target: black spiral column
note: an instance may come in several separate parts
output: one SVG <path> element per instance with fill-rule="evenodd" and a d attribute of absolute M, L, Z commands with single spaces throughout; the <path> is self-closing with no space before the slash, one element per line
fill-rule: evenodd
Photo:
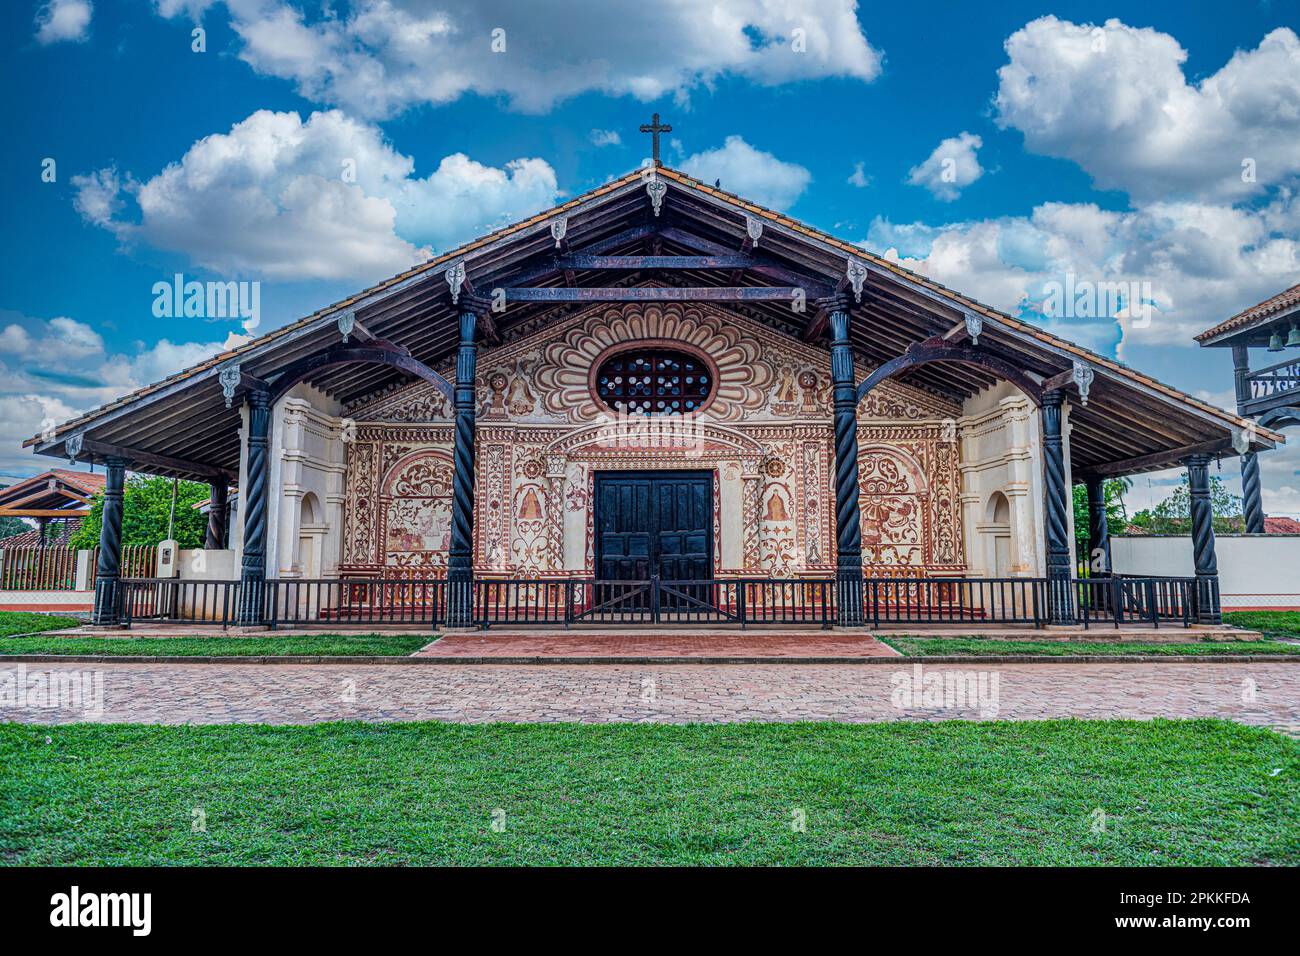
<path fill-rule="evenodd" d="M 268 462 L 267 458 L 270 417 L 269 395 L 264 390 L 253 390 L 248 397 L 248 434 L 247 487 L 241 494 L 244 517 L 244 531 L 238 623 L 242 625 L 256 625 L 264 622 L 265 602 Z"/>
<path fill-rule="evenodd" d="M 1089 548 L 1088 561 L 1093 574 L 1108 574 L 1112 573 L 1111 550 L 1105 496 L 1105 480 L 1097 477 L 1089 477 L 1086 482 L 1087 495 L 1089 508 Z"/>
<path fill-rule="evenodd" d="M 1218 624 L 1222 621 L 1209 478 L 1209 464 L 1212 458 L 1207 455 L 1193 455 L 1184 460 L 1188 476 L 1197 597 L 1197 619 L 1200 624 Z"/>
<path fill-rule="evenodd" d="M 1043 394 L 1041 411 L 1043 450 L 1043 466 L 1046 501 L 1045 513 L 1046 533 L 1046 566 L 1048 582 L 1048 621 L 1053 624 L 1071 624 L 1075 622 L 1068 516 L 1070 504 L 1070 491 L 1065 479 L 1064 444 L 1062 431 L 1064 394 L 1059 390 L 1051 390 Z"/>
<path fill-rule="evenodd" d="M 1257 453 L 1251 449 L 1240 456 L 1245 524 L 1245 532 L 1255 534 L 1265 534 L 1265 514 L 1262 507 L 1262 487 Z M 1243 414 L 1242 407 L 1252 397 L 1249 382 L 1249 354 L 1246 346 L 1233 346 L 1235 394 L 1238 414 Z"/>
<path fill-rule="evenodd" d="M 473 540 L 475 473 L 475 419 L 476 335 L 477 314 L 487 306 L 461 294 L 462 310 L 459 317 L 460 340 L 457 356 L 454 398 L 455 416 L 453 490 L 450 545 L 448 565 L 447 622 L 448 627 L 472 627 L 474 623 L 473 602 Z"/>
<path fill-rule="evenodd" d="M 225 479 L 210 483 L 210 499 L 207 528 L 205 537 L 204 548 L 211 550 L 225 549 L 227 545 L 228 509 L 228 493 Z"/>
<path fill-rule="evenodd" d="M 1262 493 L 1260 471 L 1257 453 L 1252 450 L 1240 456 L 1240 466 L 1242 478 L 1243 498 L 1243 506 L 1245 514 L 1245 532 L 1255 534 L 1265 534 L 1265 514 L 1262 507 Z"/>
<path fill-rule="evenodd" d="M 120 623 L 120 583 L 124 488 L 125 459 L 109 456 L 105 459 L 106 481 L 103 504 L 100 541 L 96 569 L 96 592 L 92 623 L 99 626 L 114 626 Z"/>
<path fill-rule="evenodd" d="M 864 625 L 859 488 L 856 385 L 853 356 L 850 344 L 850 315 L 848 294 L 836 294 L 818 303 L 828 312 L 832 337 L 831 356 L 831 371 L 834 390 L 834 432 L 837 556 L 837 623 L 845 628 Z"/>

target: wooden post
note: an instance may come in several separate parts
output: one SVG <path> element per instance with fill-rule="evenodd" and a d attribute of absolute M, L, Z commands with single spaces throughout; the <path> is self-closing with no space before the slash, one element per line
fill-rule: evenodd
<path fill-rule="evenodd" d="M 1191 455 L 1184 460 L 1188 476 L 1197 596 L 1198 623 L 1217 624 L 1222 622 L 1212 509 L 1208 471 L 1211 455 Z"/>
<path fill-rule="evenodd" d="M 269 394 L 265 390 L 255 389 L 248 394 L 248 434 L 247 487 L 241 495 L 244 518 L 244 532 L 239 609 L 237 620 L 240 625 L 257 625 L 263 623 L 265 607 L 265 574 L 267 521 L 268 445 L 270 418 Z"/>
<path fill-rule="evenodd" d="M 1056 388 L 1043 393 L 1041 410 L 1044 484 L 1046 497 L 1046 564 L 1048 583 L 1048 623 L 1060 625 L 1075 623 L 1075 613 L 1071 581 L 1072 575 L 1069 538 L 1069 523 L 1070 491 L 1065 480 L 1064 446 L 1062 429 L 1064 393 Z"/>
<path fill-rule="evenodd" d="M 1090 570 L 1108 575 L 1113 572 L 1105 495 L 1105 479 L 1093 476 L 1087 479 L 1086 484 L 1089 509 L 1089 553 L 1088 558 Z"/>
<path fill-rule="evenodd" d="M 103 504 L 100 543 L 97 562 L 95 603 L 92 621 L 97 626 L 116 626 L 120 621 L 120 585 L 125 459 L 108 456 L 105 460 L 106 480 Z"/>
<path fill-rule="evenodd" d="M 1240 468 L 1242 477 L 1243 505 L 1246 533 L 1265 534 L 1265 515 L 1262 508 L 1262 489 L 1259 465 L 1256 451 L 1248 450 L 1240 456 Z M 1249 373 L 1249 359 L 1248 348 L 1243 345 L 1233 345 L 1235 395 L 1238 414 L 1243 414 L 1242 407 L 1252 398 L 1247 377 Z"/>
<path fill-rule="evenodd" d="M 864 626 L 857 430 L 857 392 L 850 338 L 851 325 L 848 294 L 838 293 L 820 301 L 819 305 L 828 313 L 832 337 L 831 354 L 831 369 L 834 392 L 834 428 L 837 558 L 837 625 L 847 627 Z"/>
<path fill-rule="evenodd" d="M 452 516 L 448 572 L 447 627 L 473 627 L 473 543 L 475 468 L 475 424 L 476 330 L 479 312 L 485 311 L 488 305 L 462 293 L 462 305 L 459 317 L 459 346 L 457 356 L 454 398 L 455 418 Z"/>
<path fill-rule="evenodd" d="M 228 515 L 228 490 L 226 481 L 223 479 L 210 483 L 210 502 L 207 527 L 204 545 L 205 549 L 215 550 L 224 549 L 227 545 Z"/>

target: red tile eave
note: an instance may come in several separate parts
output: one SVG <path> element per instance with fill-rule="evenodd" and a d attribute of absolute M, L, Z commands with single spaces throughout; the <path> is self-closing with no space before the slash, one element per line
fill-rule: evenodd
<path fill-rule="evenodd" d="M 1282 434 L 1268 430 L 1123 365 L 970 298 L 920 274 L 782 214 L 705 183 L 669 167 L 661 166 L 657 172 L 682 186 L 718 198 L 742 211 L 776 222 L 786 228 L 832 246 L 897 275 L 901 279 L 928 288 L 1019 333 L 1092 362 L 1125 379 L 1138 382 L 1172 400 L 1198 409 L 1235 428 L 1253 427 L 1257 434 L 1280 445 L 1286 441 Z M 251 341 L 58 426 L 54 436 L 91 421 L 109 411 L 137 401 L 161 389 L 272 342 L 329 314 L 508 236 L 513 235 L 624 186 L 641 176 L 641 170 L 635 170 L 573 199 L 468 243 Z M 28 447 L 44 440 L 38 435 L 26 440 L 21 447 Z"/>
<path fill-rule="evenodd" d="M 70 486 L 88 498 L 104 488 L 106 477 L 101 473 L 78 472 L 65 469 L 52 469 L 22 480 L 0 490 L 0 501 L 18 500 L 36 492 L 52 478 Z M 51 499 L 59 505 L 73 506 L 71 500 L 59 495 L 52 495 Z"/>
<path fill-rule="evenodd" d="M 1248 326 L 1279 311 L 1300 303 L 1300 283 L 1243 311 L 1194 337 L 1197 342 L 1205 344 L 1228 333 Z"/>

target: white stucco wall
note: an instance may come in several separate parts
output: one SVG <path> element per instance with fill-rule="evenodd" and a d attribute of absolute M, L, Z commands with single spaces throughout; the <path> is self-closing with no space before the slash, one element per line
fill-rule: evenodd
<path fill-rule="evenodd" d="M 1009 534 L 1009 577 L 1042 576 L 1045 572 L 1042 538 L 1043 495 L 1039 448 L 1039 418 L 1034 404 L 1010 383 L 999 383 L 965 401 L 957 426 L 961 451 L 963 530 L 969 575 L 993 577 L 993 538 Z M 1009 521 L 1005 529 L 991 521 L 991 503 L 997 491 L 1006 496 L 1009 507 Z"/>
<path fill-rule="evenodd" d="M 314 387 L 303 383 L 290 390 L 272 409 L 269 451 L 267 577 L 290 578 L 311 576 L 328 577 L 336 575 L 341 553 L 345 491 L 346 453 L 343 437 L 342 407 Z M 315 517 L 311 522 L 303 522 L 303 500 L 312 495 Z M 306 567 L 308 542 L 309 538 L 315 567 Z"/>
<path fill-rule="evenodd" d="M 1221 603 L 1225 610 L 1252 608 L 1300 608 L 1300 536 L 1292 535 L 1216 535 L 1216 552 L 1220 581 Z M 1190 576 L 1195 572 L 1191 536 L 1156 536 L 1128 537 L 1112 537 L 1112 560 L 1116 573 L 1151 575 Z"/>

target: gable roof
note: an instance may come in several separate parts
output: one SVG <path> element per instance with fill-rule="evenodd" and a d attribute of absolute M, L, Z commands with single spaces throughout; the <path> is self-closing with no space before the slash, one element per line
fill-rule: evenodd
<path fill-rule="evenodd" d="M 1293 310 L 1300 305 L 1300 283 L 1242 311 L 1217 325 L 1195 336 L 1195 340 L 1204 345 L 1224 337 L 1227 333 L 1238 332 L 1259 324 L 1270 324 L 1266 321 Z"/>
<path fill-rule="evenodd" d="M 102 473 L 81 472 L 64 469 L 52 469 L 15 483 L 0 490 L 0 514 L 7 513 L 10 509 L 23 510 L 67 510 L 71 516 L 88 512 L 88 504 L 80 499 L 90 499 L 106 485 L 106 476 Z"/>
<path fill-rule="evenodd" d="M 884 363 L 912 343 L 943 332 L 970 314 L 986 320 L 980 341 L 1041 379 L 1067 371 L 1075 360 L 1091 365 L 1097 377 L 1090 407 L 1077 409 L 1071 450 L 1081 471 L 1116 463 L 1132 464 L 1137 471 L 1164 467 L 1191 449 L 1229 452 L 1233 430 L 1250 428 L 1245 420 L 1130 368 L 981 303 L 855 245 L 662 165 L 652 171 L 636 170 L 558 206 L 488 234 L 249 342 L 58 426 L 51 442 L 37 436 L 23 443 L 44 454 L 64 454 L 67 436 L 80 432 L 157 456 L 163 439 L 170 439 L 173 457 L 236 469 L 238 462 L 238 410 L 225 409 L 215 374 L 231 364 L 262 378 L 339 340 L 335 320 L 348 310 L 376 334 L 392 339 L 428 365 L 447 360 L 456 343 L 455 315 L 445 277 L 448 267 L 465 262 L 471 288 L 530 283 L 591 283 L 592 274 L 546 276 L 544 264 L 556 255 L 549 224 L 565 217 L 573 252 L 611 244 L 606 253 L 650 243 L 688 252 L 723 249 L 735 253 L 750 217 L 764 226 L 757 251 L 777 264 L 776 270 L 795 270 L 824 291 L 846 287 L 844 271 L 850 257 L 865 266 L 868 276 L 853 344 L 869 365 Z M 383 390 L 402 376 L 391 369 L 352 366 L 323 373 L 315 383 L 346 405 Z M 909 383 L 959 400 L 993 383 L 992 376 L 960 366 L 909 371 Z M 502 322 L 513 330 L 574 310 L 577 306 L 514 302 Z M 787 307 L 749 304 L 732 308 L 799 335 L 800 329 Z M 642 180 L 652 175 L 670 186 L 661 215 L 652 213 Z M 736 284 L 736 278 L 683 271 L 680 281 L 698 286 Z M 1255 430 L 1257 449 L 1285 440 L 1273 431 Z M 184 468 L 154 465 L 154 473 L 203 477 Z M 743 285 L 768 285 L 761 269 L 743 274 Z M 1125 425 L 1105 417 L 1131 418 L 1136 411 L 1143 421 Z M 608 272 L 594 276 L 608 286 Z"/>

